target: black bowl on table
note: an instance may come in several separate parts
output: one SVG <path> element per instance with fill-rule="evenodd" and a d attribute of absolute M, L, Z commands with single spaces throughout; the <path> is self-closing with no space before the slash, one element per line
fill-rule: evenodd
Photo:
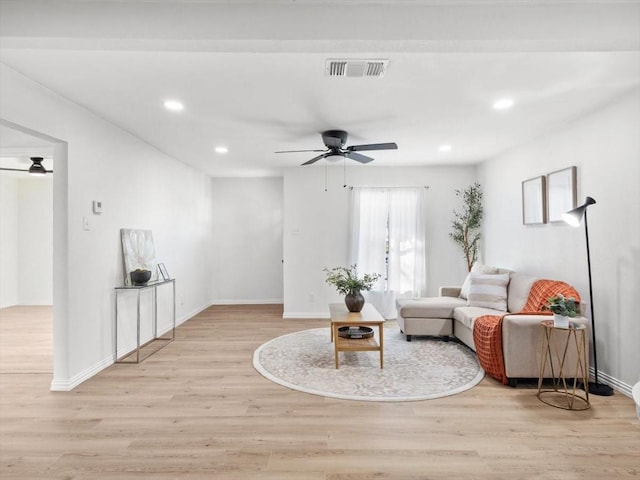
<path fill-rule="evenodd" d="M 152 272 L 149 270 L 136 270 L 130 272 L 130 277 L 133 285 L 138 286 L 143 286 L 147 284 L 151 277 Z"/>

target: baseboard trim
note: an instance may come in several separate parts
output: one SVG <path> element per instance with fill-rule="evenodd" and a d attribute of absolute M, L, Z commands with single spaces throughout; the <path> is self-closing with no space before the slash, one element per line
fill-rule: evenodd
<path fill-rule="evenodd" d="M 205 310 L 215 304 L 211 303 L 208 303 L 203 306 L 199 307 L 198 307 L 190 312 L 181 316 L 181 317 L 176 319 L 176 327 L 180 325 L 199 314 Z"/>
<path fill-rule="evenodd" d="M 115 363 L 112 354 L 109 357 L 102 360 L 67 380 L 59 380 L 53 379 L 50 386 L 50 391 L 60 391 L 67 392 L 72 390 L 82 383 Z M 176 328 L 180 325 L 210 307 L 211 303 L 195 309 L 191 312 L 176 319 Z M 171 331 L 171 326 L 162 326 L 163 330 L 158 331 L 158 336 L 164 336 Z M 131 351 L 137 347 L 131 344 L 130 348 L 124 348 L 123 351 Z"/>
<path fill-rule="evenodd" d="M 284 312 L 282 318 L 285 319 L 329 319 L 330 317 L 329 313 L 325 312 Z"/>
<path fill-rule="evenodd" d="M 621 393 L 630 398 L 632 398 L 632 392 L 633 386 L 625 383 L 605 373 L 598 371 L 598 378 L 599 382 L 607 384 L 617 391 Z M 593 379 L 595 375 L 595 371 L 593 367 L 590 367 L 589 370 L 591 376 Z"/>
<path fill-rule="evenodd" d="M 249 305 L 272 304 L 283 304 L 285 300 L 281 299 L 215 299 L 211 305 Z"/>
<path fill-rule="evenodd" d="M 53 379 L 50 386 L 50 391 L 60 391 L 67 392 L 73 390 L 74 388 L 95 375 L 104 369 L 110 366 L 114 363 L 114 358 L 111 356 L 103 360 L 79 373 L 67 380 L 59 380 Z"/>

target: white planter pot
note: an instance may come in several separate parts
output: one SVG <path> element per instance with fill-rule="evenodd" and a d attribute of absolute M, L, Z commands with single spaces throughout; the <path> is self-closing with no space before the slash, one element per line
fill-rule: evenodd
<path fill-rule="evenodd" d="M 569 328 L 569 325 L 570 317 L 557 314 L 554 314 L 554 327 L 559 328 Z"/>

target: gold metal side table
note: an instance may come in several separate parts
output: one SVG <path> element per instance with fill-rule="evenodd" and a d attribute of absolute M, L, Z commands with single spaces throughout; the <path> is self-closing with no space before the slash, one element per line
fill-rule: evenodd
<path fill-rule="evenodd" d="M 537 396 L 542 402 L 555 407 L 568 410 L 585 410 L 590 408 L 589 395 L 588 390 L 583 390 L 578 385 L 588 385 L 588 365 L 586 355 L 586 326 L 571 322 L 568 328 L 555 327 L 553 320 L 546 320 L 541 322 L 544 332 L 542 344 L 542 352 Z M 565 371 L 567 364 L 567 351 L 575 346 L 576 360 L 573 377 L 566 378 Z M 547 366 L 551 376 L 552 388 L 543 388 L 543 382 L 547 372 Z"/>

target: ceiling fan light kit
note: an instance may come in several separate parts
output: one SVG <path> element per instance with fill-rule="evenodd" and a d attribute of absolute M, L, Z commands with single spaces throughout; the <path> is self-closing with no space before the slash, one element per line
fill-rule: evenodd
<path fill-rule="evenodd" d="M 397 144 L 393 142 L 373 144 L 354 145 L 345 147 L 348 136 L 348 132 L 341 130 L 328 130 L 321 133 L 322 138 L 327 150 L 305 150 L 279 151 L 274 153 L 292 153 L 315 152 L 321 152 L 321 154 L 309 160 L 301 165 L 310 165 L 324 158 L 337 156 L 347 158 L 365 164 L 374 160 L 373 158 L 355 152 L 362 151 L 389 150 L 393 150 L 398 148 Z"/>
<path fill-rule="evenodd" d="M 33 162 L 31 166 L 28 171 L 30 175 L 45 175 L 47 171 L 46 170 L 42 164 L 42 161 L 45 159 L 42 157 L 31 157 L 32 162 Z"/>
<path fill-rule="evenodd" d="M 42 176 L 48 173 L 53 173 L 53 170 L 46 170 L 42 163 L 44 159 L 43 157 L 30 157 L 32 164 L 29 169 L 4 168 L 0 168 L 0 170 L 7 171 L 27 172 L 31 175 L 36 176 Z"/>

